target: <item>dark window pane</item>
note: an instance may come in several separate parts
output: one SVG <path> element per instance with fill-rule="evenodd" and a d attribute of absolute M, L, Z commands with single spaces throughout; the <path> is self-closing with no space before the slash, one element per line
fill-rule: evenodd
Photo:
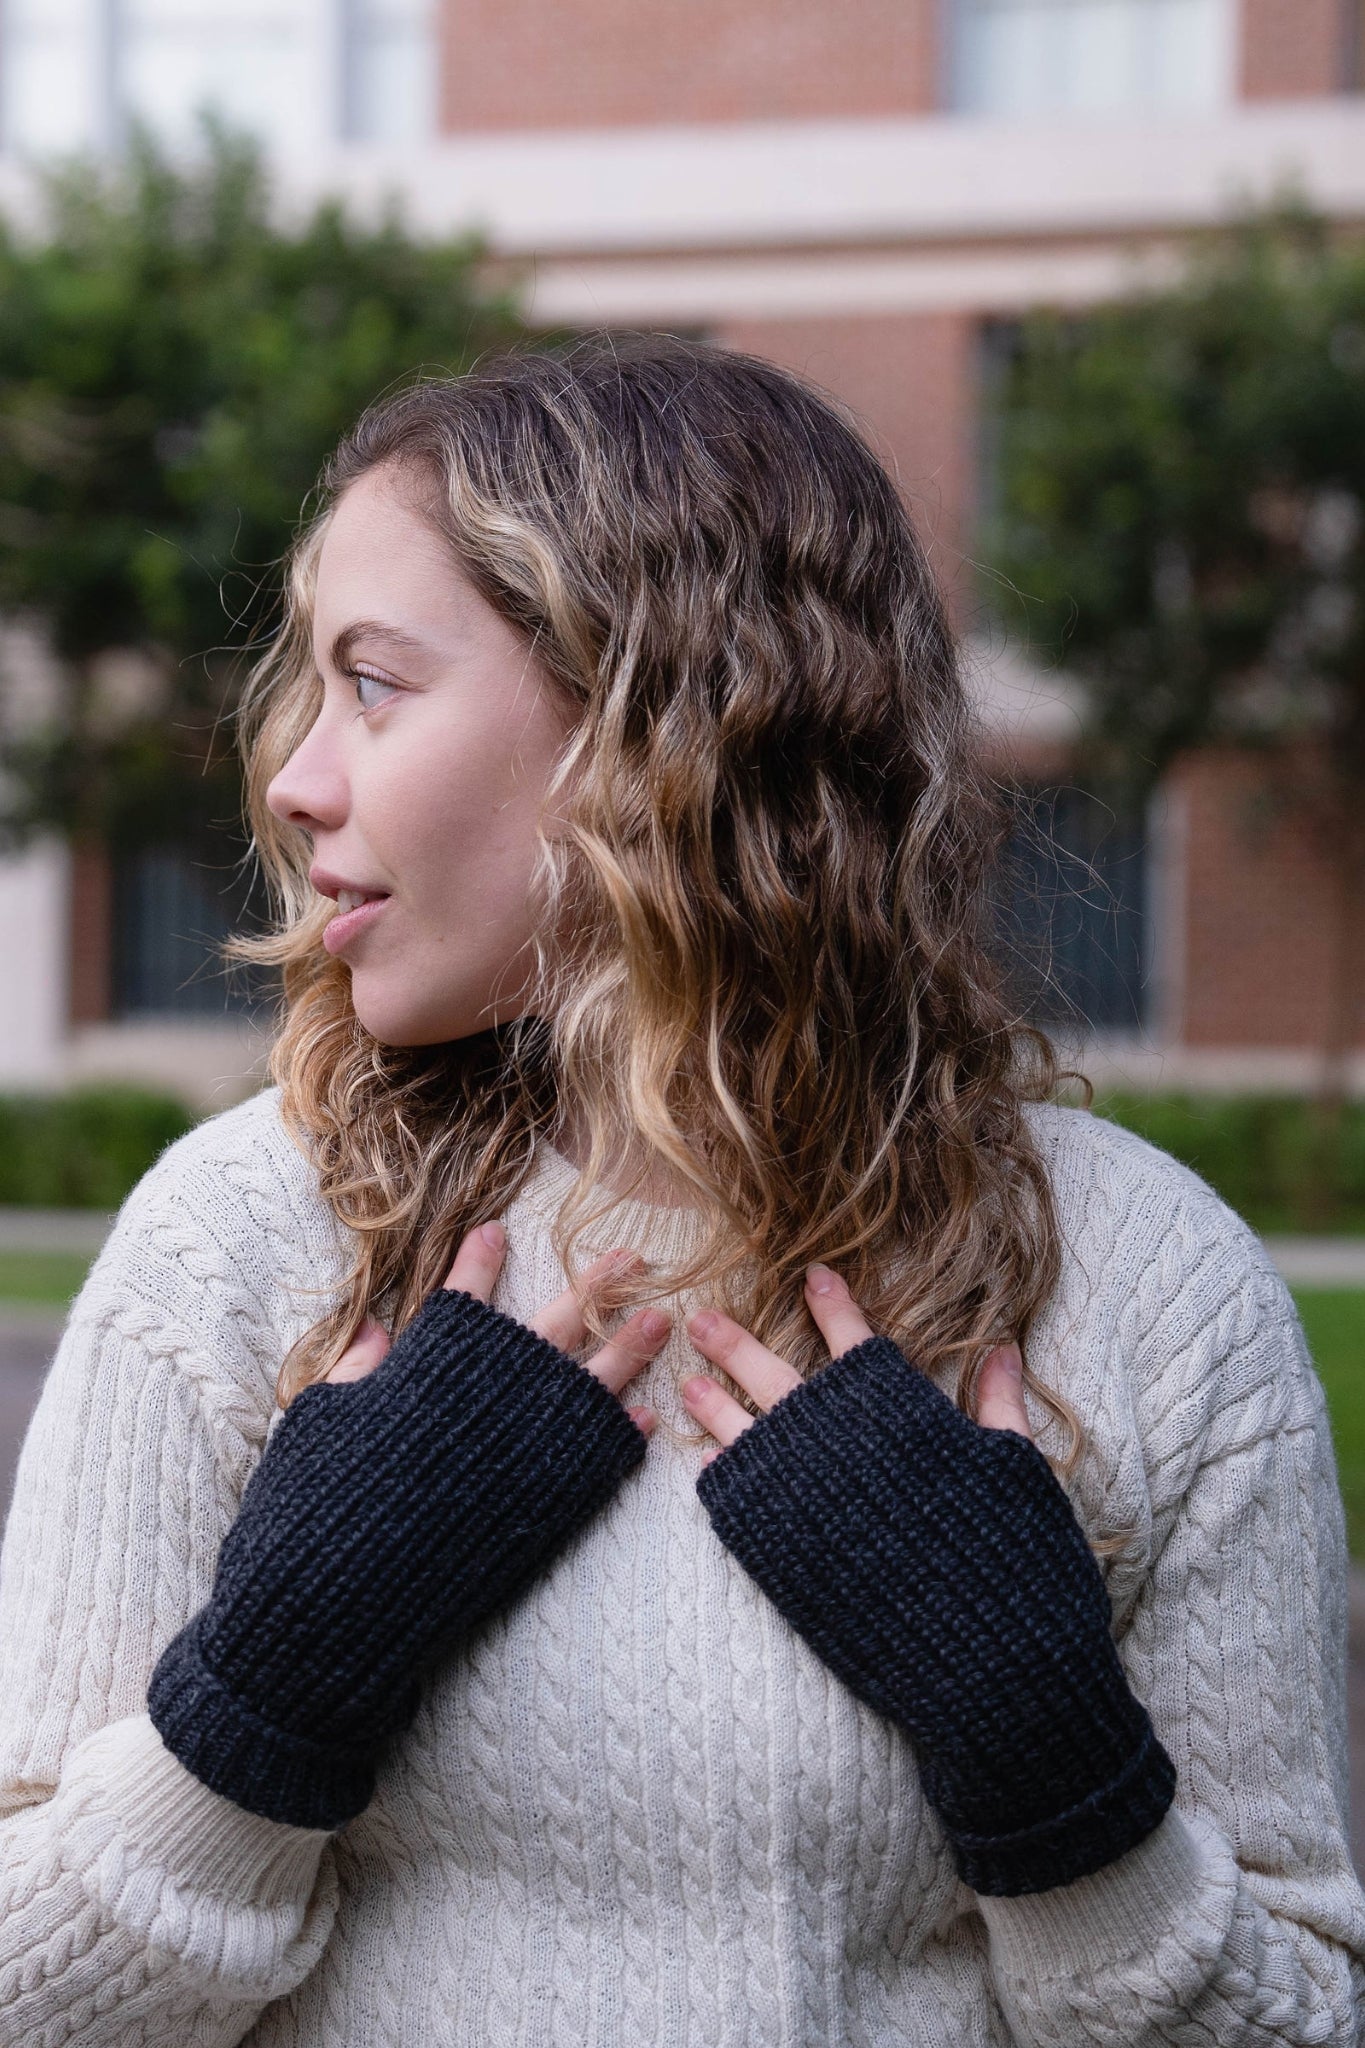
<path fill-rule="evenodd" d="M 996 880 L 995 931 L 1013 1002 L 1033 1021 L 1112 1031 L 1136 1030 L 1145 1022 L 1146 894 L 1146 847 L 1141 818 L 1121 816 L 1095 796 L 1073 786 L 1015 792 L 1016 820 Z"/>
<path fill-rule="evenodd" d="M 268 978 L 235 965 L 226 968 L 216 949 L 231 931 L 254 928 L 259 920 L 259 889 L 220 846 L 208 852 L 179 846 L 158 846 L 123 854 L 115 860 L 113 896 L 113 1011 L 119 1017 L 156 1016 L 218 1018 L 255 1012 L 268 997 Z"/>

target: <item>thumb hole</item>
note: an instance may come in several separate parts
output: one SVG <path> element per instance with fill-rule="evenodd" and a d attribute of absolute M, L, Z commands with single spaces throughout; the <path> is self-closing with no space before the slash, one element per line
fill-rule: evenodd
<path fill-rule="evenodd" d="M 995 1347 L 986 1357 L 979 1380 L 978 1418 L 983 1427 L 998 1429 L 1011 1429 L 1032 1441 L 1032 1431 L 1022 1393 L 1022 1357 L 1018 1346 L 1013 1343 Z"/>
<path fill-rule="evenodd" d="M 355 1339 L 325 1377 L 328 1384 L 358 1380 L 367 1376 L 377 1368 L 390 1349 L 388 1333 L 376 1319 L 369 1316 Z"/>

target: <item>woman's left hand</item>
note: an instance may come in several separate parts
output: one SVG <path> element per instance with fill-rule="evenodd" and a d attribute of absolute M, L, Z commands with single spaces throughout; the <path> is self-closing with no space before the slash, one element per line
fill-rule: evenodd
<path fill-rule="evenodd" d="M 714 1533 L 806 1644 L 860 1700 L 900 1726 L 915 1743 L 925 1797 L 940 1817 L 964 1884 L 997 1896 L 1055 1889 L 1112 1862 L 1154 1829 L 1173 1800 L 1177 1771 L 1121 1666 L 1104 1578 L 1071 1501 L 1028 1428 L 1017 1345 L 997 1345 L 984 1362 L 977 1419 L 968 1415 L 889 1338 L 872 1332 L 844 1282 L 808 1268 L 806 1298 L 833 1359 L 805 1379 L 729 1318 L 704 1310 L 686 1320 L 695 1344 L 756 1401 L 753 1417 L 711 1377 L 684 1400 L 716 1442 L 694 1484 Z"/>
<path fill-rule="evenodd" d="M 764 1413 L 802 1381 L 802 1375 L 732 1319 L 716 1310 L 700 1310 L 686 1318 L 686 1329 L 696 1347 L 749 1393 Z M 833 1359 L 874 1334 L 842 1279 L 826 1266 L 808 1266 L 804 1295 Z M 984 1427 L 1014 1430 L 1032 1440 L 1021 1384 L 1022 1360 L 1017 1344 L 994 1347 L 985 1360 L 979 1382 L 979 1421 Z M 718 1442 L 702 1456 L 707 1465 L 756 1420 L 713 1377 L 700 1375 L 683 1383 L 682 1394 L 690 1413 Z"/>

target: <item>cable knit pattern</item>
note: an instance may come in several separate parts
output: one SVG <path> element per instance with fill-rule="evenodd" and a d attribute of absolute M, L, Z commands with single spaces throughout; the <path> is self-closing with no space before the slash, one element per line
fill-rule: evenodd
<path fill-rule="evenodd" d="M 130 1198 L 71 1315 L 25 1442 L 0 1560 L 0 2048 L 378 2048 L 441 2040 L 502 2048 L 1144 2048 L 1356 2043 L 1365 2006 L 1365 1902 L 1346 1848 L 1345 1531 L 1322 1395 L 1288 1296 L 1253 1236 L 1195 1177 L 1140 1141 L 1078 1111 L 1036 1110 L 1068 1246 L 1061 1283 L 1031 1345 L 1034 1368 L 1080 1407 L 1093 1435 L 1069 1498 L 1086 1531 L 1132 1530 L 1126 1551 L 1102 1567 L 1119 1661 L 1176 1770 L 1175 1802 L 1151 1833 L 1104 1867 L 1045 1891 L 994 1897 L 963 1884 L 906 1731 L 846 1687 L 717 1538 L 698 1494 L 701 1450 L 672 1382 L 698 1360 L 681 1330 L 628 1390 L 663 1415 L 644 1461 L 531 1581 L 437 1665 L 363 1812 L 331 1831 L 257 1815 L 192 1776 L 151 1724 L 146 1691 L 160 1655 L 209 1600 L 222 1544 L 280 1416 L 272 1392 L 282 1354 L 338 1286 L 347 1252 L 267 1092 L 174 1145 Z M 505 1218 L 510 1247 L 493 1306 L 522 1322 L 565 1284 L 547 1230 L 572 1169 L 548 1150 Z M 669 1258 L 691 1241 L 690 1213 L 621 1204 L 596 1237 Z M 1039 1446 L 1060 1450 L 1057 1425 L 1031 1405 Z"/>

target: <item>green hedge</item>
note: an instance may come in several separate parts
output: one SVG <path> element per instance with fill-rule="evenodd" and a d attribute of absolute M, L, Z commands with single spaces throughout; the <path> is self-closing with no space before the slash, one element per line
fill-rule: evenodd
<path fill-rule="evenodd" d="M 1095 1111 L 1133 1130 L 1192 1166 L 1255 1226 L 1262 1231 L 1335 1230 L 1365 1233 L 1365 1103 L 1347 1105 L 1335 1120 L 1324 1120 L 1312 1104 L 1292 1097 L 1224 1097 L 1111 1093 L 1096 1098 Z M 51 1096 L 0 1094 L 0 1204 L 114 1209 L 163 1149 L 196 1121 L 190 1109 L 173 1097 L 130 1086 L 102 1085 Z"/>
<path fill-rule="evenodd" d="M 1365 1232 L 1365 1103 L 1349 1103 L 1330 1117 L 1302 1098 L 1113 1094 L 1096 1097 L 1095 1112 L 1130 1128 L 1191 1166 L 1258 1230 L 1268 1233 L 1310 1231 Z"/>
<path fill-rule="evenodd" d="M 101 1085 L 77 1089 L 58 1095 L 0 1095 L 0 1204 L 114 1210 L 163 1149 L 196 1121 L 188 1107 L 173 1097 L 130 1086 Z"/>

